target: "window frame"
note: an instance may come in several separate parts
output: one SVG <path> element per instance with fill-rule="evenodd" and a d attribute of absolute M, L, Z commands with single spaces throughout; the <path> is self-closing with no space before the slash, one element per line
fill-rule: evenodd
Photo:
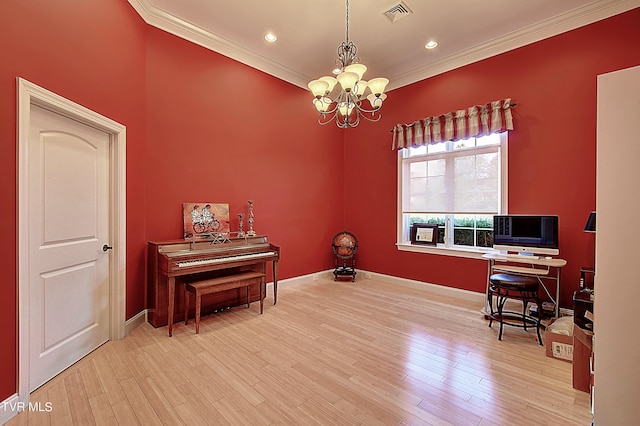
<path fill-rule="evenodd" d="M 405 220 L 403 210 L 403 150 L 398 150 L 397 175 L 397 227 L 396 246 L 399 251 L 418 252 L 451 256 L 471 258 L 481 258 L 482 255 L 492 250 L 491 248 L 439 244 L 435 246 L 420 246 L 412 245 L 410 241 L 409 227 Z M 500 160 L 500 187 L 501 199 L 498 214 L 508 214 L 507 208 L 508 204 L 508 132 L 502 132 L 500 135 L 499 152 Z M 485 146 L 481 146 L 473 149 L 482 150 Z M 433 154 L 436 155 L 442 155 L 443 153 Z M 453 229 L 453 223 L 450 228 Z M 453 153 L 456 151 L 449 151 Z"/>

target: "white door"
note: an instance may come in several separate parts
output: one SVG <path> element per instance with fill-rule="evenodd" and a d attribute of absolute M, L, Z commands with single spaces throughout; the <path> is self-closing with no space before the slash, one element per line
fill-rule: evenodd
<path fill-rule="evenodd" d="M 110 288 L 109 273 L 110 250 L 103 251 L 103 246 L 109 244 L 109 152 L 110 136 L 106 133 L 32 104 L 28 147 L 29 181 L 29 287 L 30 391 L 35 389 L 105 342 L 109 339 L 109 292 Z"/>

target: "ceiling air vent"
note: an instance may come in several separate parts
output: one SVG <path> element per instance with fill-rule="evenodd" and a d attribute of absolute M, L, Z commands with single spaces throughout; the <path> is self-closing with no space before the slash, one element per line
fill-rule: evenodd
<path fill-rule="evenodd" d="M 394 23 L 403 18 L 413 13 L 411 9 L 403 2 L 401 1 L 383 13 L 392 23 Z"/>

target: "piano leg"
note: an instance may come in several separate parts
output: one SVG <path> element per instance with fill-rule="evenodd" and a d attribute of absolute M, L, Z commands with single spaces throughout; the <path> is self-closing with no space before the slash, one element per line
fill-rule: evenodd
<path fill-rule="evenodd" d="M 169 277 L 167 281 L 168 293 L 168 332 L 170 337 L 172 336 L 173 322 L 174 313 L 175 295 L 175 277 Z"/>
<path fill-rule="evenodd" d="M 273 272 L 273 277 L 274 297 L 274 305 L 276 304 L 277 300 L 277 284 L 278 286 L 277 277 L 277 267 L 278 262 L 279 261 L 275 260 L 272 262 Z M 266 294 L 266 284 L 265 286 L 265 296 Z"/>
<path fill-rule="evenodd" d="M 266 275 L 263 275 L 263 276 L 260 281 L 260 314 L 263 314 L 264 304 L 264 296 L 266 293 Z"/>

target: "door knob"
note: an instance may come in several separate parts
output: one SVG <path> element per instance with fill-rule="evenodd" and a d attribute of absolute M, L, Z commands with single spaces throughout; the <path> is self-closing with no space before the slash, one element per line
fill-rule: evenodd
<path fill-rule="evenodd" d="M 105 253 L 108 250 L 113 249 L 113 247 L 111 246 L 106 245 L 108 244 L 104 244 L 102 248 L 102 249 Z"/>

